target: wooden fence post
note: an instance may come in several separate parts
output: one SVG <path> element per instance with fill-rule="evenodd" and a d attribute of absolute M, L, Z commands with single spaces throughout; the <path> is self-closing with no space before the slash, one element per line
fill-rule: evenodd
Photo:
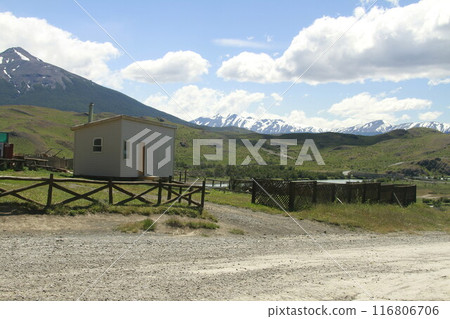
<path fill-rule="evenodd" d="M 168 188 L 167 200 L 170 200 L 172 196 L 172 187 L 173 186 L 169 185 Z M 169 183 L 170 185 L 172 182 L 172 176 L 169 176 Z"/>
<path fill-rule="evenodd" d="M 181 185 L 179 188 L 179 194 L 180 194 L 178 199 L 178 203 L 181 203 L 181 198 L 182 200 L 181 195 L 183 192 L 183 188 Z"/>
<path fill-rule="evenodd" d="M 204 180 L 202 183 L 201 203 L 201 208 L 205 207 L 204 206 L 205 198 L 206 184 Z"/>
<path fill-rule="evenodd" d="M 113 183 L 111 177 L 108 181 L 108 190 L 109 200 L 109 204 L 112 205 L 113 203 Z"/>
<path fill-rule="evenodd" d="M 162 189 L 163 189 L 162 185 L 162 181 L 163 180 L 159 179 L 158 184 L 158 192 L 157 205 L 159 206 L 161 204 L 162 200 Z"/>
<path fill-rule="evenodd" d="M 52 203 L 52 193 L 53 183 L 54 175 L 52 174 L 50 174 L 49 181 L 48 179 L 49 183 L 48 191 L 47 202 L 46 207 L 50 207 Z"/>
<path fill-rule="evenodd" d="M 255 204 L 256 198 L 256 192 L 257 184 L 255 180 L 253 178 L 252 183 L 252 192 L 251 203 Z M 231 184 L 231 178 L 230 180 L 230 186 Z"/>

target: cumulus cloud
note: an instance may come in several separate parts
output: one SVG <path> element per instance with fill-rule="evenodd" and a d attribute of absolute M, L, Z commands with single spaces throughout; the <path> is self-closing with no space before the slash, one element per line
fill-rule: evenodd
<path fill-rule="evenodd" d="M 110 59 L 118 57 L 120 53 L 118 49 L 108 42 L 101 43 L 89 41 L 82 41 L 71 33 L 51 25 L 45 20 L 32 17 L 25 18 L 16 16 L 9 12 L 0 12 L 0 47 L 2 51 L 12 47 L 21 47 L 40 59 L 63 68 L 69 71 L 99 83 L 105 85 L 115 88 L 121 88 L 121 81 L 120 77 L 109 69 L 107 63 Z"/>
<path fill-rule="evenodd" d="M 267 54 L 262 53 L 243 52 L 237 56 L 223 62 L 221 66 L 217 71 L 217 75 L 227 80 L 236 80 L 242 82 L 258 82 L 262 83 L 283 81 L 284 79 L 277 69 L 275 60 Z"/>
<path fill-rule="evenodd" d="M 431 112 L 420 113 L 419 115 L 419 119 L 423 121 L 432 121 L 436 120 L 439 116 L 443 114 L 442 112 L 436 111 L 429 111 Z"/>
<path fill-rule="evenodd" d="M 362 121 L 357 119 L 352 118 L 342 119 L 332 119 L 323 117 L 313 116 L 308 116 L 304 111 L 300 110 L 294 110 L 281 118 L 287 122 L 287 123 L 291 123 L 304 128 L 310 127 L 327 130 L 340 128 L 345 127 L 354 126 L 352 125 L 362 124 Z"/>
<path fill-rule="evenodd" d="M 364 15 L 365 9 L 361 7 L 357 8 L 352 16 L 332 18 L 326 16 L 316 20 L 308 27 L 301 30 L 284 53 L 280 57 L 275 59 L 264 53 L 243 52 L 223 62 L 217 72 L 218 76 L 228 80 L 247 81 L 265 83 L 269 82 L 292 81 L 296 79 L 313 64 L 312 68 L 305 73 L 299 81 L 314 84 L 330 82 L 348 83 L 369 80 L 378 80 L 399 81 L 416 78 L 439 79 L 448 78 L 450 74 L 450 2 L 438 0 L 424 0 L 404 7 L 394 7 L 389 9 L 374 7 Z M 390 2 L 396 5 L 396 0 Z"/>
<path fill-rule="evenodd" d="M 405 111 L 426 109 L 430 107 L 432 103 L 431 101 L 422 99 L 412 98 L 399 99 L 395 97 L 381 98 L 374 96 L 366 92 L 364 92 L 349 98 L 346 98 L 339 102 L 332 105 L 328 110 L 329 113 L 334 115 L 358 120 L 367 122 L 370 121 L 382 119 L 391 122 L 396 122 L 398 118 L 395 113 Z"/>
<path fill-rule="evenodd" d="M 209 88 L 200 88 L 195 85 L 187 85 L 174 92 L 171 99 L 161 94 L 152 95 L 146 99 L 144 103 L 150 106 L 155 107 L 182 118 L 186 120 L 192 120 L 201 116 L 212 116 L 219 114 L 242 113 L 252 105 L 257 105 L 263 102 L 268 97 L 263 93 L 257 92 L 253 93 L 243 90 L 237 90 L 227 93 L 222 91 Z"/>
<path fill-rule="evenodd" d="M 194 82 L 200 80 L 201 76 L 208 73 L 208 69 L 210 66 L 209 62 L 196 52 L 190 51 L 177 51 L 175 52 L 168 52 L 162 58 L 154 60 L 148 60 L 135 62 L 124 68 L 121 72 L 124 78 L 136 81 L 153 83 L 155 80 L 162 83 L 177 82 Z"/>
<path fill-rule="evenodd" d="M 250 37 L 246 40 L 231 38 L 225 38 L 215 39 L 214 38 L 213 43 L 220 46 L 228 47 L 249 48 L 266 48 L 268 47 L 267 43 L 257 42 L 258 41 L 253 41 L 254 37 Z M 271 42 L 271 38 L 267 38 L 267 42 Z"/>

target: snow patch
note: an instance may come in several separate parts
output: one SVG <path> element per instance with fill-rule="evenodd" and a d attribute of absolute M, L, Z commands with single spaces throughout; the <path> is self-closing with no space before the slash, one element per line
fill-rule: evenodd
<path fill-rule="evenodd" d="M 11 77 L 4 68 L 3 72 L 11 79 Z"/>
<path fill-rule="evenodd" d="M 18 55 L 19 55 L 20 58 L 25 61 L 29 61 L 31 60 L 16 50 L 14 48 L 14 52 Z"/>

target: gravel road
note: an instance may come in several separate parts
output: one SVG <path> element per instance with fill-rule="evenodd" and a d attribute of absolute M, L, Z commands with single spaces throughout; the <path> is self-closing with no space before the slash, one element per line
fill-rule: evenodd
<path fill-rule="evenodd" d="M 450 235 L 441 233 L 379 235 L 360 232 L 352 232 L 319 223 L 301 221 L 314 240 L 304 233 L 302 229 L 287 217 L 210 204 L 207 209 L 220 219 L 221 230 L 207 233 L 192 232 L 176 235 L 166 233 L 124 234 L 113 230 L 115 225 L 129 219 L 140 220 L 142 216 L 101 215 L 69 217 L 53 216 L 0 216 L 0 257 L 1 263 L 0 300 L 75 300 L 79 298 L 83 300 L 366 300 L 374 299 L 403 300 L 446 300 L 450 295 Z M 245 230 L 246 235 L 232 235 L 227 230 L 235 228 Z M 11 227 L 19 223 L 24 227 Z M 112 265 L 122 254 L 122 258 Z"/>

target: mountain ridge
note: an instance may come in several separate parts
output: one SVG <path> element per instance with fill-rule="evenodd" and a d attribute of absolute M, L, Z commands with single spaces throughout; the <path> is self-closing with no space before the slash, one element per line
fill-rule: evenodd
<path fill-rule="evenodd" d="M 240 116 L 236 114 L 229 114 L 225 116 L 221 115 L 216 115 L 212 117 L 200 117 L 190 122 L 191 123 L 213 127 L 236 127 L 245 129 L 262 134 L 277 134 L 300 133 L 317 133 L 330 132 L 360 135 L 374 135 L 381 134 L 400 129 L 423 128 L 430 128 L 443 133 L 450 134 L 450 124 L 431 121 L 429 122 L 416 122 L 404 123 L 393 125 L 381 120 L 373 121 L 363 124 L 347 127 L 328 130 L 310 126 L 306 127 L 289 123 L 282 119 L 256 119 L 250 116 Z"/>
<path fill-rule="evenodd" d="M 187 124 L 188 122 L 169 114 L 146 105 L 122 93 L 102 86 L 82 77 L 51 64 L 47 63 L 32 55 L 22 48 L 18 47 L 12 47 L 0 53 L 0 105 L 33 105 L 52 108 L 65 111 L 86 112 L 90 103 L 95 103 L 95 112 L 108 112 L 118 114 L 125 114 L 133 116 L 147 116 L 155 118 L 163 118 L 175 123 Z"/>

